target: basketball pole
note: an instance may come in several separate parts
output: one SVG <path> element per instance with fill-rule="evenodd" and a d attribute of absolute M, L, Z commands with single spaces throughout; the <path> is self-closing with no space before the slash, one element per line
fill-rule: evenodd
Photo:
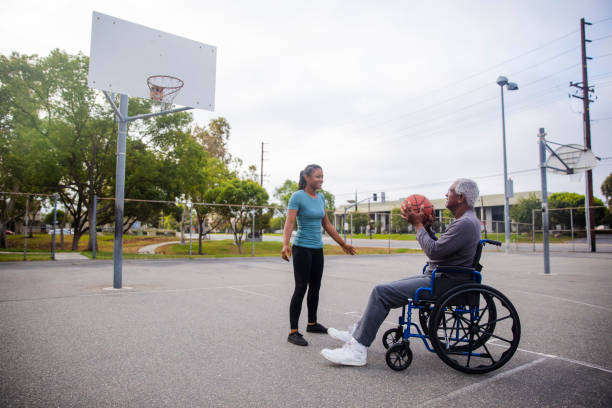
<path fill-rule="evenodd" d="M 547 189 L 546 144 L 545 135 L 546 137 L 545 128 L 540 128 L 538 136 L 539 142 L 540 171 L 541 175 L 542 212 L 543 245 L 544 259 L 544 274 L 550 274 L 550 264 L 549 241 L 549 217 L 547 197 Z"/>
<path fill-rule="evenodd" d="M 122 289 L 122 254 L 124 203 L 125 178 L 127 126 L 129 122 L 136 120 L 194 109 L 191 107 L 184 107 L 146 114 L 137 115 L 132 117 L 128 116 L 128 96 L 125 94 L 120 94 L 120 103 L 118 108 L 114 101 L 114 97 L 107 90 L 103 92 L 114 111 L 117 117 L 118 125 L 116 170 L 115 205 L 115 225 L 113 255 L 113 264 L 114 268 L 113 281 L 113 289 Z"/>
<path fill-rule="evenodd" d="M 123 227 L 124 201 L 125 173 L 126 146 L 128 115 L 128 96 L 121 93 L 120 98 L 118 121 L 117 153 L 116 166 L 115 210 L 114 252 L 113 254 L 114 266 L 113 289 L 122 289 L 122 249 Z"/>

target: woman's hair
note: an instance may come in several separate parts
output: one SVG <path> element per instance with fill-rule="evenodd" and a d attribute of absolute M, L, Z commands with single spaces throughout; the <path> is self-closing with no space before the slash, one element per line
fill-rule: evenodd
<path fill-rule="evenodd" d="M 305 176 L 307 175 L 310 176 L 314 170 L 321 169 L 322 169 L 320 165 L 315 164 L 311 164 L 306 166 L 304 170 L 300 171 L 299 180 L 298 186 L 300 190 L 304 190 L 307 184 Z"/>
<path fill-rule="evenodd" d="M 479 190 L 477 184 L 473 180 L 461 178 L 456 180 L 455 193 L 463 195 L 467 204 L 471 208 L 473 208 L 477 199 L 479 195 Z"/>

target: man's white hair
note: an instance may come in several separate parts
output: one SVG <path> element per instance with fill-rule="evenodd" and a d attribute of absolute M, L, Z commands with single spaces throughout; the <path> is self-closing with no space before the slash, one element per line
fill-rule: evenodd
<path fill-rule="evenodd" d="M 479 195 L 479 190 L 477 185 L 475 181 L 469 179 L 461 178 L 455 181 L 455 193 L 463 195 L 467 204 L 471 208 L 473 208 Z"/>

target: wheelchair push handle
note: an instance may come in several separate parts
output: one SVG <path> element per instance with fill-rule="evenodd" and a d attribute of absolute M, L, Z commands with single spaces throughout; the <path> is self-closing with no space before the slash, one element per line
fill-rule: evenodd
<path fill-rule="evenodd" d="M 501 246 L 502 244 L 501 242 L 487 239 L 482 239 L 484 240 L 480 240 L 480 244 L 484 246 L 484 244 L 489 244 L 497 246 Z"/>

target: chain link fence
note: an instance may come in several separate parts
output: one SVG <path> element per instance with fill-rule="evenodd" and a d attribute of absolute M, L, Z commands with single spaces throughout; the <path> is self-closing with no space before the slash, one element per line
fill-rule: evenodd
<path fill-rule="evenodd" d="M 339 231 L 345 236 L 349 243 L 364 245 L 364 240 L 388 240 L 388 248 L 397 247 L 411 247 L 418 248 L 415 231 L 411 225 L 400 216 L 399 211 L 391 213 L 387 212 L 350 212 L 345 215 L 336 215 L 340 227 Z M 550 209 L 549 237 L 552 250 L 567 252 L 589 252 L 590 249 L 586 241 L 586 217 L 584 208 L 572 208 Z M 543 237 L 541 211 L 534 211 L 532 223 L 511 222 L 510 244 L 509 249 L 515 252 L 543 252 Z M 505 224 L 503 220 L 482 220 L 481 237 L 505 243 Z M 598 245 L 596 249 L 600 252 L 612 252 L 612 230 L 607 226 L 601 226 L 592 231 L 596 235 Z M 437 234 L 443 233 L 453 218 L 437 217 L 431 229 Z M 594 206 L 595 220 L 600 220 L 604 218 L 606 208 L 602 206 Z"/>
<path fill-rule="evenodd" d="M 162 255 L 169 257 L 215 256 L 279 256 L 282 245 L 282 234 L 286 218 L 286 208 L 279 206 L 253 206 L 157 200 L 125 199 L 122 229 L 123 237 L 123 252 L 127 258 Z M 115 230 L 114 197 L 95 197 L 81 213 L 70 211 L 58 203 L 56 195 L 0 192 L 0 240 L 0 252 L 11 260 L 56 259 L 56 255 L 68 252 L 83 253 L 88 258 L 112 259 Z M 377 253 L 393 253 L 392 249 L 419 249 L 414 228 L 400 216 L 399 209 L 391 212 L 348 212 L 346 216 L 329 211 L 328 217 L 338 233 L 349 243 L 355 246 L 380 249 Z M 552 251 L 587 252 L 585 208 L 550 209 L 550 240 Z M 534 209 L 532 223 L 511 223 L 511 241 L 508 249 L 517 252 L 542 252 L 542 212 Z M 482 224 L 482 237 L 505 242 L 504 220 L 484 220 Z M 596 231 L 599 252 L 612 252 L 612 235 L 609 229 Z M 438 217 L 431 228 L 438 234 L 444 233 L 452 218 Z M 324 233 L 324 244 L 333 244 L 331 237 Z M 594 211 L 605 211 L 605 207 L 594 207 Z"/>

